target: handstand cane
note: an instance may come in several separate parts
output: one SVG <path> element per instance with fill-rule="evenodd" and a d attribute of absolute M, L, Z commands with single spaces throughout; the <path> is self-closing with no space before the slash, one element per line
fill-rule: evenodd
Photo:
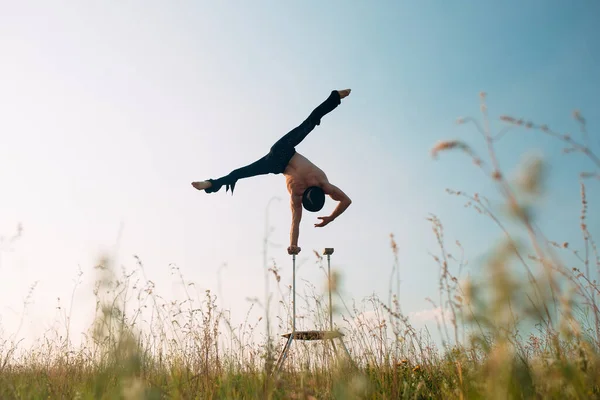
<path fill-rule="evenodd" d="M 295 289 L 296 281 L 296 255 L 300 252 L 296 250 L 290 254 L 292 254 L 293 274 L 292 290 L 293 292 L 293 311 L 292 330 L 291 334 L 287 335 L 288 339 L 277 362 L 277 371 L 278 373 L 284 361 L 287 355 L 287 352 L 294 338 L 296 331 L 296 287 Z"/>
<path fill-rule="evenodd" d="M 277 363 L 276 371 L 279 372 L 286 358 L 289 349 L 293 340 L 330 340 L 336 355 L 337 351 L 333 339 L 338 338 L 340 341 L 350 361 L 352 362 L 350 354 L 342 338 L 344 336 L 341 332 L 333 330 L 332 311 L 331 283 L 330 266 L 330 255 L 333 254 L 334 248 L 326 248 L 323 253 L 323 254 L 327 255 L 328 265 L 328 271 L 329 309 L 329 313 L 330 331 L 319 331 L 315 330 L 307 331 L 296 331 L 296 266 L 295 264 L 297 252 L 292 253 L 293 275 L 292 289 L 293 291 L 293 311 L 292 332 L 288 334 L 282 336 L 288 338 Z"/>

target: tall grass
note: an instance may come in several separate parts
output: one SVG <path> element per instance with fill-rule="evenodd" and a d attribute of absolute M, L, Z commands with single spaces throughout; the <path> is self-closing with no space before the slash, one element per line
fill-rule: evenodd
<path fill-rule="evenodd" d="M 429 219 L 439 247 L 432 260 L 439 266 L 439 297 L 429 301 L 442 312 L 437 324 L 443 345 L 437 347 L 428 333 L 415 329 L 399 304 L 399 276 L 398 247 L 392 234 L 389 242 L 394 261 L 388 299 L 373 297 L 349 304 L 336 295 L 333 306 L 353 362 L 335 355 L 327 342 L 294 342 L 280 375 L 275 373 L 273 364 L 282 344 L 270 331 L 289 332 L 291 325 L 291 286 L 282 282 L 277 264 L 267 266 L 265 280 L 267 287 L 264 306 L 278 295 L 277 319 L 251 320 L 249 315 L 239 327 L 233 324 L 227 311 L 218 307 L 213 291 L 196 292 L 194 284 L 186 281 L 177 266 L 171 269 L 181 282 L 186 299 L 172 302 L 161 297 L 145 273 L 143 262 L 138 257 L 132 269 L 118 272 L 108 256 L 97 264 L 95 320 L 80 345 L 72 344 L 69 310 L 60 305 L 62 320 L 31 348 L 22 349 L 15 334 L 0 341 L 0 398 L 51 398 L 202 399 L 225 398 L 289 399 L 508 398 L 600 398 L 600 311 L 598 307 L 600 260 L 596 244 L 587 224 L 588 202 L 586 195 L 587 181 L 600 179 L 600 161 L 593 149 L 584 118 L 576 111 L 573 116 L 580 129 L 581 140 L 522 119 L 508 116 L 498 118 L 508 125 L 497 134 L 491 132 L 485 93 L 481 95 L 482 122 L 470 117 L 458 122 L 474 124 L 487 148 L 486 158 L 475 153 L 465 141 L 441 141 L 431 150 L 434 157 L 451 150 L 463 151 L 496 187 L 500 196 L 493 202 L 481 194 L 448 189 L 448 193 L 464 199 L 466 206 L 494 222 L 503 238 L 490 252 L 477 277 L 463 277 L 467 249 L 456 239 L 450 251 L 441 219 L 432 214 Z M 586 157 L 595 169 L 580 173 L 581 203 L 581 244 L 558 243 L 546 237 L 537 224 L 534 211 L 543 192 L 546 167 L 541 159 L 528 160 L 514 179 L 509 179 L 499 165 L 495 146 L 510 129 L 531 129 L 567 144 L 566 152 Z M 308 283 L 298 293 L 298 329 L 329 329 L 327 294 Z M 339 295 L 340 276 L 334 273 L 326 283 Z M 325 271 L 324 258 L 315 251 L 315 262 Z M 573 265 L 564 261 L 567 253 L 580 264 Z M 266 334 L 258 326 L 267 321 Z M 507 227 L 516 224 L 519 234 Z"/>

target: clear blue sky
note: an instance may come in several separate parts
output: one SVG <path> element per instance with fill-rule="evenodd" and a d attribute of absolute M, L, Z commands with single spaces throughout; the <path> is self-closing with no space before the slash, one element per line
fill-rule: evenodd
<path fill-rule="evenodd" d="M 16 312 L 31 283 L 38 281 L 29 328 L 41 332 L 53 317 L 56 296 L 68 300 L 78 267 L 83 270 L 85 285 L 78 290 L 75 313 L 82 318 L 92 307 L 93 266 L 102 250 L 113 250 L 122 224 L 118 262 L 132 269 L 134 253 L 143 259 L 149 276 L 165 298 L 181 297 L 181 289 L 170 275 L 169 264 L 177 264 L 188 279 L 204 289 L 218 290 L 218 272 L 221 265 L 221 305 L 232 308 L 234 318 L 242 320 L 249 305 L 245 297 L 263 297 L 262 246 L 266 205 L 274 195 L 282 199 L 270 207 L 273 246 L 268 249 L 288 283 L 291 273 L 287 254 L 290 214 L 283 175 L 270 175 L 239 182 L 233 197 L 222 192 L 210 195 L 193 190 L 189 182 L 223 175 L 264 155 L 274 141 L 297 124 L 334 89 L 352 88 L 352 93 L 297 149 L 323 169 L 354 201 L 345 214 L 323 230 L 312 228 L 317 216 L 305 212 L 300 231 L 300 277 L 322 288 L 322 274 L 313 263 L 312 249 L 335 246 L 334 267 L 342 272 L 345 295 L 358 301 L 376 292 L 386 298 L 393 258 L 388 235 L 394 233 L 400 247 L 402 309 L 408 313 L 428 309 L 427 296 L 437 298 L 438 271 L 427 251 L 437 252 L 430 224 L 424 219 L 432 212 L 442 217 L 449 242 L 461 240 L 473 265 L 500 235 L 493 225 L 462 205 L 462 201 L 444 194 L 447 187 L 496 196 L 494 190 L 463 155 L 445 154 L 434 162 L 428 151 L 440 139 L 462 138 L 483 152 L 482 143 L 473 126 L 456 126 L 457 116 L 479 116 L 479 91 L 488 92 L 490 114 L 523 116 L 565 132 L 577 130 L 570 112 L 579 108 L 588 121 L 591 134 L 597 133 L 600 105 L 599 2 L 533 1 L 525 2 L 341 2 L 175 2 L 141 1 L 68 4 L 1 1 L 0 6 L 0 169 L 0 232 L 8 236 L 20 221 L 25 233 L 12 252 L 2 254 L 0 293 L 2 323 L 7 331 L 19 321 Z M 539 150 L 553 166 L 542 216 L 548 235 L 557 241 L 578 240 L 579 191 L 577 172 L 590 166 L 560 153 L 563 146 L 537 133 L 521 131 L 508 135 L 498 146 L 502 164 L 510 171 L 529 150 Z M 591 227 L 597 226 L 597 184 L 589 189 Z M 328 201 L 324 214 L 336 206 Z"/>

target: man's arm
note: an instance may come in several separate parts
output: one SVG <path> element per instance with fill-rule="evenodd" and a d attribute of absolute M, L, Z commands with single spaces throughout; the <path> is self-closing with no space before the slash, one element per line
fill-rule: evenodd
<path fill-rule="evenodd" d="M 314 225 L 317 227 L 321 227 L 326 225 L 336 219 L 340 215 L 350 206 L 352 202 L 350 198 L 339 188 L 333 184 L 327 183 L 322 186 L 324 193 L 330 196 L 333 200 L 338 201 L 338 204 L 330 216 L 326 217 L 319 217 L 322 221 L 321 223 Z"/>
<path fill-rule="evenodd" d="M 288 253 L 292 247 L 293 248 L 298 247 L 299 227 L 302 215 L 302 196 L 291 196 L 291 202 L 292 220 L 290 234 L 290 248 L 288 248 Z"/>

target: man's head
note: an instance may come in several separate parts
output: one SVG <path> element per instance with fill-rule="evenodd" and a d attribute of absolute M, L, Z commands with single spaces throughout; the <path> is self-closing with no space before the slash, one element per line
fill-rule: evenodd
<path fill-rule="evenodd" d="M 320 211 L 323 207 L 325 202 L 325 194 L 323 190 L 319 187 L 311 186 L 304 191 L 302 202 L 303 206 L 307 211 L 314 212 Z"/>

